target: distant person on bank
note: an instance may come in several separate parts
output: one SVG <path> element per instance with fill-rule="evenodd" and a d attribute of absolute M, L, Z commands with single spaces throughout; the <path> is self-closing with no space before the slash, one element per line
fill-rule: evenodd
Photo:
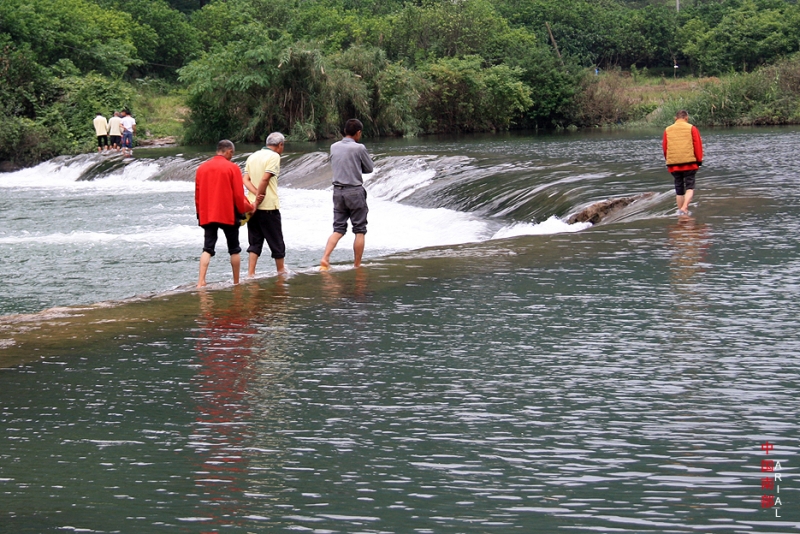
<path fill-rule="evenodd" d="M 663 150 L 668 170 L 673 175 L 676 194 L 676 201 L 679 215 L 689 215 L 689 205 L 694 195 L 696 172 L 702 164 L 703 156 L 702 140 L 698 129 L 689 123 L 689 115 L 686 110 L 677 111 L 675 123 L 665 129 L 662 141 Z"/>
<path fill-rule="evenodd" d="M 236 147 L 230 140 L 221 140 L 218 144 L 215 156 L 199 166 L 196 172 L 195 203 L 199 225 L 204 229 L 204 245 L 199 268 L 198 288 L 206 286 L 206 275 L 211 259 L 215 254 L 215 247 L 218 236 L 218 230 L 222 230 L 226 238 L 229 252 L 234 284 L 238 284 L 240 272 L 239 219 L 237 214 L 252 213 L 256 208 L 244 197 L 244 186 L 239 166 L 231 162 Z"/>
<path fill-rule="evenodd" d="M 108 123 L 106 119 L 101 113 L 97 113 L 96 117 L 94 118 L 93 123 L 96 132 L 98 147 L 98 153 L 108 149 Z"/>
<path fill-rule="evenodd" d="M 285 250 L 277 185 L 280 172 L 280 157 L 284 150 L 285 138 L 280 132 L 273 132 L 267 138 L 265 147 L 250 155 L 246 162 L 243 180 L 248 192 L 248 200 L 256 205 L 257 209 L 247 223 L 249 247 L 248 277 L 254 277 L 258 259 L 262 252 L 265 239 L 271 251 L 271 257 L 275 260 L 277 272 L 281 274 L 286 272 L 284 264 Z"/>
<path fill-rule="evenodd" d="M 128 110 L 123 110 L 121 118 L 122 134 L 122 149 L 123 155 L 132 155 L 133 143 L 133 139 L 135 131 L 136 123 L 135 119 L 131 116 Z"/>
<path fill-rule="evenodd" d="M 119 150 L 122 145 L 122 122 L 120 116 L 120 112 L 116 111 L 108 122 L 108 129 L 110 145 L 112 149 Z"/>
<path fill-rule="evenodd" d="M 365 245 L 365 235 L 367 231 L 367 192 L 363 185 L 363 173 L 373 173 L 374 165 L 365 146 L 359 143 L 363 132 L 363 124 L 358 119 L 351 119 L 346 122 L 344 129 L 345 138 L 330 147 L 330 159 L 333 172 L 333 202 L 334 210 L 333 233 L 329 238 L 320 265 L 320 270 L 328 270 L 330 266 L 330 256 L 341 238 L 346 234 L 349 219 L 355 236 L 353 248 L 354 252 L 354 267 L 360 267 Z"/>

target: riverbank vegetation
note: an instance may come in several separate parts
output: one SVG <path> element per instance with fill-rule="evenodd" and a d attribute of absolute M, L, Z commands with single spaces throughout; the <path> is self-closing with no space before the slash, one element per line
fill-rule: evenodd
<path fill-rule="evenodd" d="M 800 40 L 800 6 L 786 0 L 695 0 L 680 7 L 654 0 L 187 0 L 0 0 L 0 161 L 9 166 L 30 164 L 60 154 L 91 150 L 94 142 L 93 115 L 128 107 L 137 116 L 138 136 L 179 136 L 189 143 L 212 142 L 225 136 L 236 141 L 261 141 L 270 130 L 281 130 L 298 141 L 335 137 L 346 117 L 361 117 L 368 135 L 409 135 L 506 130 L 512 128 L 578 128 L 625 124 L 668 123 L 676 108 L 689 108 L 695 123 L 709 125 L 800 123 Z"/>

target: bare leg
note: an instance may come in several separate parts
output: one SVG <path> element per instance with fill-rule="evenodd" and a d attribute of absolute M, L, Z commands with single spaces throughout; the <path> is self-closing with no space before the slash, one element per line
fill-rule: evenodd
<path fill-rule="evenodd" d="M 276 258 L 275 260 L 277 273 L 279 274 L 283 274 L 287 272 L 286 271 L 284 264 L 284 258 Z"/>
<path fill-rule="evenodd" d="M 239 284 L 240 272 L 240 263 L 241 261 L 240 254 L 231 254 L 230 259 L 233 275 L 233 281 L 234 285 Z"/>
<path fill-rule="evenodd" d="M 247 276 L 251 278 L 255 276 L 256 267 L 259 256 L 253 252 L 250 252 L 249 255 L 248 270 L 248 274 Z"/>
<path fill-rule="evenodd" d="M 211 255 L 207 252 L 204 251 L 201 255 L 200 261 L 199 276 L 197 286 L 198 288 L 206 286 L 206 276 L 209 265 L 211 259 Z"/>
<path fill-rule="evenodd" d="M 344 234 L 333 232 L 327 242 L 324 254 L 320 262 L 321 269 L 326 270 L 330 269 L 330 256 L 333 251 Z"/>
<path fill-rule="evenodd" d="M 684 195 L 676 195 L 676 199 L 677 209 L 680 210 L 681 210 L 684 202 Z"/>
<path fill-rule="evenodd" d="M 355 234 L 355 238 L 353 247 L 354 253 L 354 267 L 358 268 L 361 266 L 361 262 L 365 246 L 365 233 L 358 233 L 360 234 Z"/>
<path fill-rule="evenodd" d="M 678 208 L 687 213 L 689 212 L 689 205 L 692 199 L 693 199 L 694 191 L 693 189 L 687 189 L 685 193 L 685 199 L 682 206 Z"/>

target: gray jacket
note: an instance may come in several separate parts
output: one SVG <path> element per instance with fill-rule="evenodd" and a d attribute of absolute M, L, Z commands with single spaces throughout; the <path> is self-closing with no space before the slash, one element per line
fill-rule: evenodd
<path fill-rule="evenodd" d="M 369 155 L 365 146 L 346 136 L 345 138 L 331 145 L 330 150 L 330 156 L 333 173 L 333 184 L 345 186 L 359 186 L 363 185 L 363 180 L 362 173 L 371 173 L 374 169 L 374 165 Z"/>

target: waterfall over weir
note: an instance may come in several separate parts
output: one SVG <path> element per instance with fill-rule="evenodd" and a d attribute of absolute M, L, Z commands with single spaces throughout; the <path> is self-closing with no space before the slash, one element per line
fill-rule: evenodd
<path fill-rule="evenodd" d="M 0 273 L 13 287 L 0 298 L 0 314 L 33 312 L 53 306 L 93 303 L 192 286 L 203 233 L 196 223 L 193 194 L 195 169 L 213 152 L 190 147 L 138 149 L 134 159 L 123 159 L 117 155 L 93 154 L 56 158 L 34 167 L 0 176 L 0 189 L 4 190 L 6 222 L 0 230 L 0 247 L 20 258 L 23 268 L 7 262 Z M 508 136 L 477 143 L 385 141 L 367 143 L 377 165 L 374 173 L 364 176 L 370 204 L 366 259 L 429 247 L 445 247 L 524 235 L 545 235 L 581 231 L 592 225 L 585 222 L 569 224 L 566 218 L 597 202 L 660 189 L 661 193 L 607 215 L 609 222 L 663 216 L 669 213 L 669 186 L 635 177 L 620 187 L 620 174 L 604 165 L 580 161 L 561 141 Z M 289 269 L 296 271 L 315 267 L 331 229 L 330 172 L 326 147 L 291 143 L 282 162 L 279 190 Z M 213 261 L 209 280 L 225 281 L 230 277 L 224 261 Z M 349 234 L 334 254 L 333 261 L 346 263 L 351 256 Z M 60 274 L 45 292 L 36 291 L 40 278 L 54 269 Z M 233 161 L 243 166 L 247 155 L 259 147 L 241 146 Z M 270 262 L 263 262 L 264 275 L 269 275 Z M 36 207 L 57 219 L 40 216 Z M 241 229 L 241 241 L 246 243 L 246 229 Z"/>

